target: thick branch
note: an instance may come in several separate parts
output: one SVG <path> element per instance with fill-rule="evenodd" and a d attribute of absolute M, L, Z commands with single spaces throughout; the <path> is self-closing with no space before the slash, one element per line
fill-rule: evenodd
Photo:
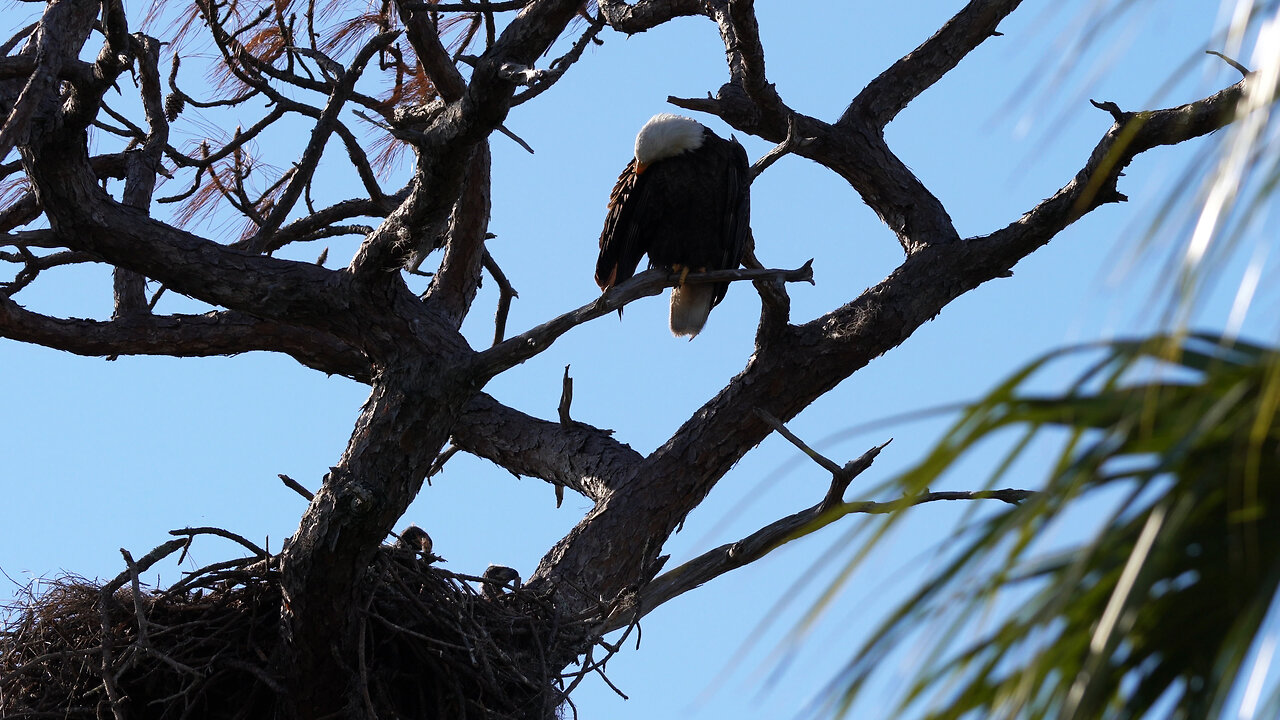
<path fill-rule="evenodd" d="M 610 433 L 579 422 L 564 424 L 538 419 L 503 405 L 487 395 L 481 394 L 471 401 L 454 429 L 451 442 L 457 447 L 479 457 L 487 459 L 516 474 L 537 477 L 553 484 L 571 489 L 593 500 L 601 500 L 613 487 L 627 481 L 643 457 L 635 450 L 613 438 Z"/>
<path fill-rule="evenodd" d="M 751 100 L 731 86 L 725 86 L 717 99 L 690 99 L 668 98 L 669 102 L 683 108 L 715 114 L 737 129 L 774 142 L 785 142 L 789 121 L 793 118 L 796 134 L 806 140 L 793 151 L 834 171 L 847 181 L 895 234 L 906 252 L 911 253 L 933 244 L 959 241 L 959 235 L 942 203 L 891 150 L 881 134 L 866 129 L 843 130 L 803 114 L 791 113 L 777 118 L 762 114 Z"/>
<path fill-rule="evenodd" d="M 1021 0 L 974 0 L 948 21 L 937 33 L 883 72 L 860 92 L 836 123 L 836 127 L 847 128 L 860 119 L 869 128 L 882 129 L 910 102 L 939 80 L 984 41 L 995 34 L 998 23 L 1020 6 Z"/>
<path fill-rule="evenodd" d="M 718 15 L 722 38 L 726 46 L 732 82 L 741 87 L 760 113 L 772 122 L 781 121 L 790 116 L 791 112 L 766 77 L 764 53 L 754 9 L 754 0 L 729 0 L 727 18 L 723 14 Z"/>
<path fill-rule="evenodd" d="M 47 105 L 59 91 L 58 77 L 64 62 L 74 62 L 97 14 L 98 4 L 94 2 L 64 0 L 49 3 L 34 34 L 20 54 L 34 56 L 34 66 L 20 92 L 16 94 L 0 129 L 0 160 L 4 159 L 14 147 L 27 141 L 33 123 L 38 120 L 37 112 L 42 105 Z M 10 92 L 0 95 L 6 101 Z"/>
<path fill-rule="evenodd" d="M 643 32 L 666 22 L 676 17 L 708 14 L 703 0 L 639 0 L 633 3 L 627 3 L 620 0 L 599 0 L 598 5 L 601 14 L 609 25 L 615 30 L 630 35 Z"/>
<path fill-rule="evenodd" d="M 289 702 L 296 718 L 363 717 L 351 711 L 357 691 L 345 659 L 356 656 L 359 622 L 355 610 L 358 584 L 365 578 L 377 547 L 416 495 L 433 462 L 447 440 L 454 421 L 474 391 L 474 385 L 454 357 L 419 346 L 380 371 L 341 460 L 329 472 L 285 550 L 281 564 L 284 630 L 289 643 L 276 661 L 280 674 L 288 678 Z"/>
<path fill-rule="evenodd" d="M 367 359 L 349 346 L 320 332 L 303 330 L 235 312 L 216 312 L 200 315 L 153 316 L 147 315 L 109 321 L 52 318 L 28 311 L 9 299 L 0 299 L 0 337 L 31 343 L 84 356 L 159 355 L 186 357 L 230 355 L 253 351 L 273 351 L 288 354 L 304 365 L 329 374 L 338 374 L 368 383 L 371 372 Z"/>
<path fill-rule="evenodd" d="M 1172 145 L 1207 134 L 1230 124 L 1250 79 L 1246 78 L 1205 99 L 1173 108 L 1149 112 L 1125 113 L 1116 108 L 1113 114 L 1115 122 L 1095 147 L 1085 165 L 1070 182 L 1010 225 L 988 236 L 974 239 L 974 244 L 985 247 L 985 256 L 1000 259 L 1014 253 L 1017 259 L 1049 241 L 1056 234 L 1083 215 L 1105 203 L 1122 201 L 1126 199 L 1118 190 L 1117 183 L 1122 172 L 1138 154 L 1162 145 Z"/>
<path fill-rule="evenodd" d="M 491 159 L 488 143 L 483 141 L 477 147 L 465 179 L 461 195 L 455 205 L 446 237 L 444 257 L 427 291 L 426 300 L 434 311 L 440 312 L 453 327 L 460 327 L 470 308 L 480 283 L 485 250 L 485 242 L 490 217 Z"/>
<path fill-rule="evenodd" d="M 446 49 L 442 45 L 436 25 L 431 20 L 426 9 L 418 9 L 420 4 L 397 0 L 397 5 L 405 24 L 408 38 L 422 67 L 438 93 L 447 102 L 452 102 L 462 97 L 466 86 L 463 78 Z"/>
<path fill-rule="evenodd" d="M 127 205 L 149 213 L 163 151 L 168 142 L 169 128 L 163 105 L 161 84 L 158 67 L 160 43 L 152 37 L 140 35 L 135 39 L 125 35 L 124 39 L 137 43 L 136 61 L 143 108 L 150 130 L 140 150 L 129 153 L 127 176 L 121 202 Z M 113 281 L 115 301 L 115 318 L 145 313 L 148 309 L 145 293 L 145 279 L 136 273 L 118 268 L 114 271 Z M 117 20 L 123 25 L 123 9 L 115 6 L 110 14 L 122 16 Z"/>
<path fill-rule="evenodd" d="M 527 7 L 511 21 L 494 44 L 476 61 L 471 80 L 462 96 L 435 116 L 429 129 L 407 135 L 420 149 L 415 181 L 418 191 L 410 195 L 415 202 L 401 206 L 397 222 L 413 228 L 442 226 L 460 193 L 463 179 L 474 148 L 501 124 L 510 108 L 516 84 L 502 77 L 501 68 L 512 64 L 529 66 L 549 48 L 579 9 L 580 0 L 544 0 Z M 413 247 L 406 232 L 396 227 L 385 227 L 369 236 L 350 266 L 358 275 L 398 270 Z"/>

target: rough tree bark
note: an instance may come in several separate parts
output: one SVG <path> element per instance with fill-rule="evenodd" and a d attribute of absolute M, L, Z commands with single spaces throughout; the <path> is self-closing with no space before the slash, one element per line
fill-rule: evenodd
<path fill-rule="evenodd" d="M 661 575 L 663 544 L 730 468 L 776 428 L 876 357 L 893 349 L 957 297 L 997 277 L 1098 205 L 1123 200 L 1116 179 L 1139 152 L 1207 134 L 1229 122 L 1250 78 L 1190 105 L 1134 114 L 1109 106 L 1115 121 L 1080 168 L 1055 194 L 991 235 L 961 238 L 942 203 L 894 153 L 883 136 L 887 122 L 994 34 L 1017 0 L 972 0 L 930 38 L 869 83 L 832 122 L 790 108 L 769 82 L 752 0 L 599 0 L 588 12 L 579 0 L 449 4 L 400 0 L 339 64 L 271 3 L 260 15 L 202 0 L 195 20 L 211 37 L 235 83 L 220 102 L 266 99 L 272 110 L 222 146 L 187 155 L 168 143 L 168 128 L 194 100 L 173 85 L 161 101 L 160 39 L 130 32 L 123 6 L 115 0 L 49 0 L 38 24 L 19 33 L 0 60 L 0 161 L 16 146 L 22 160 L 0 167 L 7 177 L 27 177 L 31 188 L 0 209 L 0 258 L 17 272 L 0 290 L 0 336 L 86 355 L 158 354 L 189 357 L 265 351 L 289 354 L 305 367 L 351 377 L 372 387 L 347 446 L 315 495 L 280 558 L 283 643 L 271 667 L 286 682 L 281 709 L 293 717 L 365 716 L 353 674 L 362 581 L 377 549 L 414 497 L 447 444 L 590 498 L 594 507 L 545 556 L 528 585 L 555 610 L 536 622 L 589 617 L 596 628 L 553 662 L 562 669 L 610 629 L 627 625 L 659 604 L 762 555 L 798 528 L 886 508 L 843 504 L 840 493 L 739 543 Z M 471 348 L 458 332 L 490 260 L 485 249 L 491 182 L 488 141 L 514 106 L 533 99 L 566 73 L 604 27 L 632 35 L 691 14 L 715 23 L 724 42 L 729 78 L 712 99 L 670 99 L 681 108 L 710 115 L 818 163 L 844 179 L 900 240 L 903 263 L 880 283 L 811 322 L 791 324 L 785 282 L 807 279 L 807 271 L 742 270 L 714 276 L 754 281 L 763 302 L 755 349 L 740 372 L 647 457 L 589 424 L 535 419 L 483 393 L 487 381 L 544 350 L 567 331 L 674 283 L 657 271 L 642 274 L 588 305 L 486 349 Z M 61 319 L 23 308 L 15 298 L 45 270 L 70 262 L 106 263 L 115 271 L 115 313 L 109 321 Z M 193 189 L 213 186 L 253 223 L 245 238 L 201 236 L 150 216 L 157 173 L 193 172 Z M 311 124 L 308 148 L 270 194 L 252 199 L 225 165 L 256 132 L 287 117 Z M 382 190 L 359 138 L 341 120 L 352 107 L 374 118 L 414 153 L 414 177 L 399 191 Z M 137 73 L 147 126 L 125 128 L 130 144 L 122 154 L 90 156 L 89 134 L 108 117 L 104 95 L 130 70 Z M 318 209 L 303 203 L 329 139 L 341 141 L 368 191 L 365 196 Z M 364 236 L 359 250 L 341 270 L 274 258 L 268 253 L 299 240 L 353 233 Z M 148 307 L 144 278 L 215 307 L 204 315 L 156 316 Z M 381 100 L 364 94 L 361 75 L 419 71 L 421 89 Z M 401 271 L 414 255 L 443 247 L 435 277 L 422 298 L 408 291 Z M 478 54 L 451 51 L 443 31 L 449 17 L 467 17 Z M 570 32 L 579 34 L 567 55 L 539 69 L 552 42 Z M 244 41 L 253 25 L 280 27 L 273 47 Z M 121 199 L 104 190 L 105 178 L 127 179 Z M 93 62 L 79 59 L 91 41 L 102 45 Z M 324 101 L 313 106 L 296 99 L 304 90 Z M 342 224 L 363 216 L 376 225 Z M 848 485 L 836 471 L 833 490 Z"/>

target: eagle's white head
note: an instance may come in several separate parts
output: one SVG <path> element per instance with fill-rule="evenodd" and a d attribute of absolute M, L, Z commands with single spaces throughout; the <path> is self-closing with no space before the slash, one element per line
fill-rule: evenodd
<path fill-rule="evenodd" d="M 637 172 L 642 172 L 645 167 L 660 160 L 676 156 L 684 152 L 698 149 L 703 143 L 704 126 L 690 118 L 672 114 L 663 113 L 654 116 L 642 127 L 637 136 L 635 144 L 635 156 L 637 164 Z"/>

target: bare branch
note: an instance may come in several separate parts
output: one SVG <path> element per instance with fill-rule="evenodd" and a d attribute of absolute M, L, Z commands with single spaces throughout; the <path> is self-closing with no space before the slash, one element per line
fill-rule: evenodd
<path fill-rule="evenodd" d="M 750 169 L 750 175 L 752 182 L 774 163 L 782 157 L 793 152 L 802 147 L 811 143 L 812 141 L 799 137 L 796 132 L 796 120 L 793 116 L 788 118 L 787 127 L 787 134 L 783 142 L 777 145 L 753 164 Z"/>
<path fill-rule="evenodd" d="M 363 355 L 332 337 L 228 311 L 199 315 L 155 316 L 147 315 L 109 321 L 55 319 L 28 311 L 9 299 L 0 299 L 0 337 L 36 344 L 86 356 L 138 355 L 202 356 L 229 355 L 258 350 L 284 352 L 305 365 L 324 372 L 367 381 L 370 371 L 368 361 Z"/>
<path fill-rule="evenodd" d="M 586 47 L 593 42 L 599 42 L 596 38 L 606 24 L 601 20 L 591 20 L 587 29 L 575 42 L 568 52 L 551 63 L 548 70 L 541 71 L 542 75 L 526 89 L 516 94 L 511 102 L 513 107 L 533 99 L 555 84 L 582 55 Z"/>
<path fill-rule="evenodd" d="M 134 573 L 142 573 L 150 569 L 154 564 L 187 546 L 190 541 L 188 537 L 168 541 L 158 546 L 139 559 L 134 566 L 120 573 L 112 580 L 102 587 L 101 593 L 104 597 L 109 596 L 122 587 L 124 583 L 129 582 Z"/>
<path fill-rule="evenodd" d="M 451 102 L 461 98 L 466 88 L 465 82 L 440 40 L 438 29 L 429 17 L 425 9 L 419 9 L 421 3 L 411 3 L 404 0 L 395 0 L 406 26 L 407 36 L 422 66 L 435 89 L 446 102 Z"/>
<path fill-rule="evenodd" d="M 329 207 L 320 209 L 288 224 L 272 235 L 266 249 L 269 253 L 293 242 L 328 236 L 325 231 L 340 221 L 356 217 L 385 217 L 395 205 L 404 200 L 408 195 L 408 187 L 402 189 L 394 195 L 386 197 L 385 202 L 381 203 L 368 199 L 354 199 L 342 201 Z"/>
<path fill-rule="evenodd" d="M 643 32 L 666 22 L 676 17 L 700 15 L 707 15 L 706 4 L 700 0 L 639 0 L 633 3 L 627 3 L 620 0 L 599 0 L 598 5 L 601 15 L 614 30 L 630 35 Z"/>
<path fill-rule="evenodd" d="M 279 474 L 277 475 L 286 486 L 293 490 L 310 503 L 314 498 L 314 494 L 305 488 L 302 484 L 285 474 Z"/>
<path fill-rule="evenodd" d="M 728 0 L 728 12 L 717 12 L 717 18 L 729 61 L 731 81 L 741 87 L 760 113 L 772 122 L 786 122 L 794 114 L 784 103 L 766 76 L 764 53 L 754 9 L 754 0 Z"/>
<path fill-rule="evenodd" d="M 121 200 L 124 204 L 149 213 L 163 152 L 168 142 L 169 128 L 163 105 L 158 64 L 159 60 L 160 43 L 152 37 L 140 35 L 135 39 L 123 34 L 121 41 L 136 44 L 135 53 L 144 113 L 150 129 L 140 151 L 129 154 L 127 175 Z M 113 285 L 115 304 L 114 317 L 120 318 L 148 312 L 144 277 L 129 270 L 116 268 L 113 273 Z M 123 8 L 116 3 L 111 3 L 115 8 L 110 14 L 120 14 L 119 22 L 123 24 Z"/>
<path fill-rule="evenodd" d="M 15 228 L 31 223 L 40 216 L 43 211 L 36 193 L 32 191 L 27 191 L 6 207 L 0 210 L 0 232 L 7 232 Z M 43 233 L 47 231 L 35 231 Z"/>
<path fill-rule="evenodd" d="M 485 374 L 495 374 L 524 361 L 543 351 L 564 333 L 581 324 L 610 313 L 639 298 L 654 295 L 679 282 L 679 274 L 654 269 L 635 275 L 630 279 L 607 290 L 596 300 L 577 309 L 561 315 L 520 335 L 513 337 L 478 354 L 477 361 Z M 789 282 L 813 282 L 811 260 L 801 267 L 793 270 L 729 270 L 690 274 L 685 279 L 686 283 L 706 283 L 749 280 L 780 279 Z"/>
<path fill-rule="evenodd" d="M 425 2 L 421 0 L 407 0 L 402 6 L 416 10 L 427 10 L 444 13 L 451 12 L 474 12 L 478 10 L 485 12 L 499 12 L 519 10 L 528 5 L 531 0 L 509 0 L 494 2 L 487 0 L 476 0 L 460 3 L 447 3 Z"/>
<path fill-rule="evenodd" d="M 19 249 L 16 254 L 0 253 L 0 260 L 24 264 L 11 282 L 0 282 L 0 298 L 11 298 L 34 281 L 42 271 L 56 267 L 91 262 L 95 262 L 97 258 L 87 253 L 66 251 L 37 256 L 27 250 L 28 244 L 14 244 Z M 17 236 L 29 236 L 31 233 L 18 233 Z"/>
<path fill-rule="evenodd" d="M 627 604 L 621 607 L 605 620 L 605 633 L 617 629 L 642 617 L 656 607 L 725 573 L 752 563 L 790 541 L 813 533 L 852 512 L 871 512 L 866 509 L 849 509 L 860 503 L 830 506 L 825 500 L 807 509 L 782 518 L 736 542 L 717 547 L 656 578 L 646 586 Z M 849 481 L 871 466 L 886 443 L 869 450 L 846 466 Z M 846 472 L 837 465 L 836 471 Z"/>
<path fill-rule="evenodd" d="M 561 398 L 558 407 L 558 416 L 561 424 L 567 426 L 573 423 L 571 419 L 570 414 L 573 396 L 573 381 L 569 373 L 570 366 L 566 365 L 563 373 Z"/>
<path fill-rule="evenodd" d="M 512 299 L 518 298 L 518 294 L 492 256 L 486 248 L 483 265 L 493 278 L 499 289 L 499 297 L 495 317 L 494 345 L 501 343 L 504 338 L 505 330 Z"/>
<path fill-rule="evenodd" d="M 763 347 L 768 345 L 783 332 L 790 322 L 790 299 L 783 281 L 776 279 L 765 279 L 752 282 L 761 298 L 761 312 L 756 341 L 757 345 Z M 742 266 L 751 269 L 762 269 L 764 266 L 755 254 L 755 239 L 753 231 L 748 237 L 742 260 Z"/>
<path fill-rule="evenodd" d="M 245 246 L 252 251 L 261 252 L 269 242 L 268 238 L 280 227 L 293 208 L 314 173 L 329 138 L 337 128 L 339 114 L 354 91 L 355 84 L 374 54 L 390 45 L 399 34 L 396 30 L 377 35 L 364 45 L 357 54 L 350 67 L 335 84 L 324 109 L 313 128 L 310 140 L 300 159 L 288 184 L 275 203 L 270 215 L 264 220 L 255 236 L 246 242 Z"/>
<path fill-rule="evenodd" d="M 64 61 L 73 60 L 89 29 L 97 8 L 82 3 L 59 2 L 48 5 L 31 40 L 21 53 L 34 56 L 35 65 L 26 83 L 11 105 L 8 115 L 0 127 L 0 161 L 8 156 L 16 144 L 26 144 L 28 129 L 38 107 L 58 91 L 58 77 Z"/>
<path fill-rule="evenodd" d="M 798 449 L 812 460 L 835 476 L 843 473 L 840 465 L 822 455 L 810 447 L 794 434 L 779 420 L 762 408 L 756 408 L 755 413 L 773 429 L 794 445 Z M 874 451 L 878 454 L 880 448 L 885 446 L 881 446 Z"/>
<path fill-rule="evenodd" d="M 4 43 L 0 47 L 0 57 L 6 56 L 21 42 L 30 36 L 36 29 L 39 23 L 38 22 L 27 25 L 17 32 Z"/>
<path fill-rule="evenodd" d="M 544 0 L 518 14 L 479 61 L 466 91 L 466 102 L 448 104 L 448 108 L 434 115 L 428 130 L 424 132 L 401 130 L 400 134 L 413 142 L 433 149 L 432 153 L 419 153 L 415 191 L 362 246 L 350 267 L 359 277 L 400 269 L 413 244 L 405 228 L 431 228 L 443 225 L 459 193 L 473 149 L 502 123 L 510 107 L 515 85 L 499 76 L 500 67 L 507 63 L 530 65 L 550 47 L 577 11 L 580 0 Z"/>
<path fill-rule="evenodd" d="M 1206 50 L 1205 53 L 1217 57 L 1239 72 L 1240 72 L 1243 77 L 1247 77 L 1251 74 L 1246 66 L 1232 58 L 1227 56 L 1222 53 L 1212 50 Z"/>
<path fill-rule="evenodd" d="M 782 519 L 736 542 L 717 547 L 656 578 L 634 598 L 606 620 L 600 632 L 605 633 L 620 629 L 642 617 L 661 605 L 726 573 L 753 563 L 786 543 L 809 535 L 850 514 L 889 514 L 922 504 L 940 501 L 971 501 L 992 499 L 1015 505 L 1034 495 L 1033 491 L 1017 489 L 986 491 L 927 492 L 893 501 L 877 502 L 870 501 L 843 503 L 826 509 L 820 504 Z"/>
<path fill-rule="evenodd" d="M 231 156 L 267 128 L 272 126 L 287 114 L 285 105 L 276 105 L 270 112 L 253 125 L 246 129 L 238 128 L 231 141 L 214 152 L 203 155 L 199 158 L 193 158 L 182 153 L 172 146 L 166 147 L 166 156 L 178 165 L 186 167 L 209 168 L 216 162 Z M 161 203 L 170 203 L 180 199 L 186 199 L 182 196 L 156 199 Z"/>
<path fill-rule="evenodd" d="M 453 429 L 452 443 L 469 453 L 489 460 L 515 474 L 539 478 L 558 486 L 567 487 L 593 500 L 602 499 L 614 485 L 625 482 L 635 470 L 642 458 L 635 450 L 613 438 L 610 431 L 602 430 L 578 421 L 567 424 L 540 420 L 503 405 L 488 395 L 482 394 L 471 401 Z"/>
<path fill-rule="evenodd" d="M 995 35 L 998 23 L 1020 6 L 1021 0 L 972 0 L 929 39 L 883 72 L 857 95 L 835 125 L 840 129 L 850 129 L 856 120 L 879 131 L 913 100 L 949 72 L 966 56 L 987 39 Z"/>
<path fill-rule="evenodd" d="M 462 192 L 454 208 L 445 242 L 445 255 L 426 292 L 425 301 L 454 327 L 460 327 L 470 308 L 480 284 L 491 205 L 491 160 L 488 142 L 482 142 L 477 146 L 464 182 Z M 417 252 L 425 255 L 425 249 L 420 248 Z"/>
<path fill-rule="evenodd" d="M 1126 200 L 1116 187 L 1121 173 L 1138 154 L 1162 145 L 1171 145 L 1208 134 L 1230 123 L 1251 79 L 1247 78 L 1207 98 L 1173 108 L 1143 112 L 1123 112 L 1113 103 L 1094 103 L 1110 113 L 1115 121 L 1095 147 L 1085 165 L 1070 182 L 1011 224 L 988 236 L 972 239 L 968 244 L 983 248 L 979 255 L 985 262 L 999 262 L 999 268 L 987 268 L 986 272 L 1007 272 L 1016 260 L 1044 244 L 1078 218 L 1104 204 Z"/>
<path fill-rule="evenodd" d="M 266 558 L 271 555 L 259 546 L 240 535 L 218 527 L 188 527 L 183 529 L 171 530 L 169 534 L 188 538 L 192 538 L 196 535 L 212 535 L 230 540 L 241 545 L 260 558 Z"/>

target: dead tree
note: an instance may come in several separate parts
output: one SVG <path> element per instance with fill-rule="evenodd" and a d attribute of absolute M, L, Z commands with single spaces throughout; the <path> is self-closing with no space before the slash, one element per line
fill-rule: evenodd
<path fill-rule="evenodd" d="M 90 356 L 150 354 L 190 357 L 264 351 L 288 354 L 306 368 L 356 379 L 372 388 L 346 447 L 314 495 L 294 535 L 278 556 L 253 550 L 249 559 L 153 597 L 136 586 L 141 560 L 104 588 L 66 593 L 52 607 L 93 616 L 103 632 L 82 646 L 101 659 L 98 700 L 62 699 L 120 717 L 149 713 L 114 630 L 132 622 L 125 649 L 180 674 L 187 668 L 148 626 L 181 621 L 209 592 L 221 593 L 218 612 L 239 613 L 244 634 L 255 628 L 260 657 L 235 660 L 259 693 L 238 707 L 195 706 L 192 679 L 179 699 L 211 717 L 263 706 L 290 717 L 425 716 L 462 706 L 459 716 L 550 717 L 575 685 L 562 669 L 599 648 L 603 633 L 630 625 L 656 606 L 764 555 L 785 539 L 854 512 L 886 512 L 945 493 L 878 504 L 845 502 L 843 490 L 879 449 L 843 466 L 818 457 L 832 474 L 831 490 L 811 508 L 663 574 L 663 544 L 732 466 L 771 433 L 874 358 L 895 348 L 955 298 L 1001 276 L 1077 219 L 1104 204 L 1123 201 L 1117 178 L 1139 152 L 1205 135 L 1228 124 L 1251 78 L 1189 105 L 1134 113 L 1101 103 L 1114 119 L 1074 178 L 1008 225 L 987 235 L 961 238 L 943 205 L 885 143 L 884 128 L 902 109 L 992 36 L 1018 0 L 972 0 L 924 43 L 873 78 L 837 119 L 818 119 L 788 106 L 769 81 L 752 0 L 518 0 L 510 2 L 403 0 L 346 20 L 337 42 L 314 3 L 240 4 L 198 0 L 184 32 L 203 33 L 220 55 L 223 95 L 202 101 L 177 85 L 178 59 L 160 38 L 132 31 L 120 0 L 49 0 L 38 23 L 17 30 L 0 59 L 0 160 L 21 154 L 0 169 L 14 191 L 0 210 L 0 259 L 12 269 L 0 292 L 0 337 Z M 491 183 L 489 141 L 513 109 L 559 81 L 603 32 L 644 33 L 680 16 L 702 16 L 717 26 L 726 51 L 729 79 L 710 97 L 669 100 L 684 110 L 718 117 L 738 131 L 778 144 L 756 171 L 788 152 L 807 158 L 843 178 L 899 239 L 903 261 L 886 279 L 810 322 L 792 323 L 786 283 L 810 278 L 808 270 L 735 270 L 704 279 L 751 280 L 761 300 L 755 346 L 741 371 L 647 457 L 601 429 L 568 418 L 538 420 L 484 393 L 487 381 L 545 350 L 563 334 L 677 282 L 661 271 L 643 273 L 590 303 L 513 337 L 504 338 L 505 308 L 513 293 L 486 247 Z M 523 583 L 505 574 L 476 579 L 436 570 L 426 552 L 382 545 L 430 472 L 457 450 L 587 497 L 594 505 Z M 114 269 L 114 315 L 106 321 L 57 318 L 19 305 L 20 293 L 58 266 L 100 262 Z M 280 122 L 305 123 L 311 138 L 302 154 L 262 192 L 249 191 L 247 143 Z M 265 108 L 257 121 L 188 152 L 170 143 L 169 128 L 200 106 L 252 107 Z M 310 203 L 321 154 L 330 141 L 344 148 L 366 194 L 321 208 Z M 240 237 L 192 232 L 157 216 L 169 201 L 197 208 L 205 200 L 232 206 L 248 223 Z M 382 189 L 369 144 L 350 123 L 357 115 L 412 153 L 413 177 L 399 190 Z M 486 271 L 503 289 L 494 344 L 474 349 L 458 333 Z M 343 268 L 279 259 L 271 254 L 292 243 L 342 235 L 361 237 L 359 248 Z M 456 680 L 437 687 L 459 704 L 394 696 L 371 675 L 394 672 L 394 662 Z M 169 290 L 212 305 L 201 315 L 156 315 L 156 297 Z M 476 667 L 478 652 L 507 669 L 464 677 L 422 658 L 464 658 L 453 666 Z M 109 91 L 128 84 L 135 77 L 141 121 L 109 105 Z M 430 288 L 419 297 L 404 280 L 425 259 L 436 266 Z M 159 175 L 182 179 L 186 190 L 170 198 L 153 197 Z M 120 138 L 118 151 L 91 154 L 90 135 Z M 362 77 L 389 78 L 390 93 L 371 95 Z M 388 658 L 387 632 L 416 660 Z M 560 37 L 574 38 L 564 54 L 548 61 L 547 50 Z M 1018 501 L 1020 491 L 955 495 Z M 160 59 L 173 55 L 167 82 Z"/>

